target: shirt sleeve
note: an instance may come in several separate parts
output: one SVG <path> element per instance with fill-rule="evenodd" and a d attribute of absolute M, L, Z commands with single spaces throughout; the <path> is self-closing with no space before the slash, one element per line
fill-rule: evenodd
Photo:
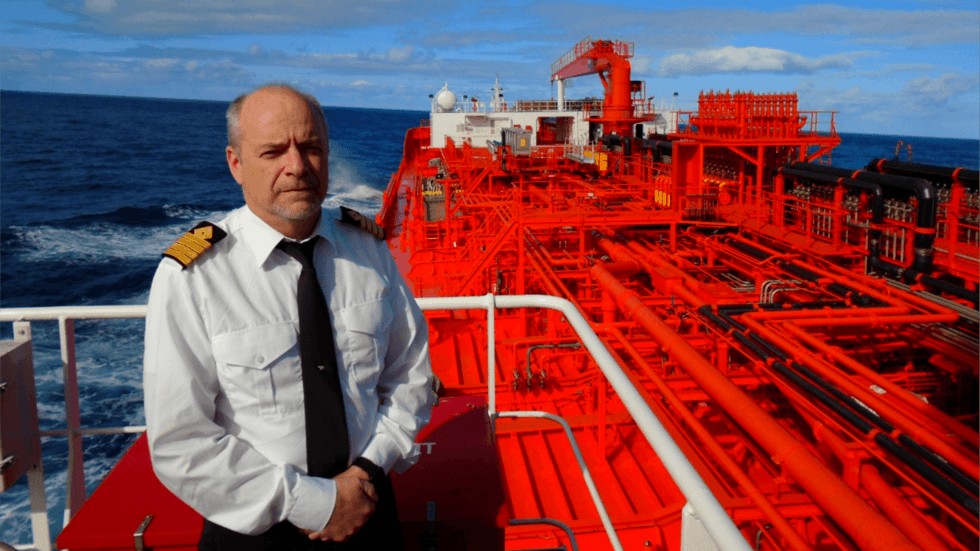
<path fill-rule="evenodd" d="M 325 527 L 333 511 L 336 499 L 336 486 L 333 480 L 307 476 L 291 465 L 273 463 L 245 442 L 231 434 L 215 422 L 216 405 L 220 388 L 206 320 L 210 305 L 206 297 L 195 296 L 187 281 L 187 275 L 174 263 L 165 259 L 157 270 L 150 292 L 146 322 L 144 366 L 144 395 L 148 438 L 154 471 L 162 483 L 178 497 L 209 520 L 236 532 L 253 535 L 263 533 L 276 523 L 287 520 L 299 528 L 317 531 Z"/>
<path fill-rule="evenodd" d="M 388 350 L 378 382 L 379 414 L 373 437 L 360 455 L 389 472 L 393 468 L 398 472 L 402 472 L 418 461 L 419 453 L 414 444 L 418 433 L 429 421 L 436 397 L 432 389 L 432 370 L 429 356 L 427 323 L 423 313 L 397 268 L 387 246 L 381 245 L 383 249 L 384 269 L 391 285 L 390 297 L 394 317 L 390 329 Z"/>

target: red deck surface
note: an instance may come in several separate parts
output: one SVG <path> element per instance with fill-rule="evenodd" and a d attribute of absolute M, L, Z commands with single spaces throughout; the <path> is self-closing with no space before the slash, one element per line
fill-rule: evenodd
<path fill-rule="evenodd" d="M 418 435 L 422 455 L 418 464 L 402 474 L 392 474 L 407 550 L 422 549 L 428 532 L 441 549 L 497 550 L 503 548 L 503 529 L 507 517 L 499 468 L 493 444 L 485 400 L 477 397 L 443 398 L 434 409 L 430 423 Z M 163 486 L 152 471 L 145 433 L 135 443 L 87 501 L 57 539 L 58 548 L 84 550 L 134 549 L 133 534 L 148 513 L 155 516 L 144 534 L 144 544 L 149 549 L 196 550 L 203 523 L 202 517 L 182 502 Z M 429 521 L 430 502 L 435 516 Z"/>
<path fill-rule="evenodd" d="M 140 436 L 123 458 L 100 485 L 57 538 L 58 548 L 94 550 L 134 549 L 134 533 L 148 514 L 155 515 L 144 535 L 144 543 L 149 548 L 186 551 L 196 550 L 204 519 L 177 498 L 161 484 L 153 472 L 149 457 L 146 434 Z"/>

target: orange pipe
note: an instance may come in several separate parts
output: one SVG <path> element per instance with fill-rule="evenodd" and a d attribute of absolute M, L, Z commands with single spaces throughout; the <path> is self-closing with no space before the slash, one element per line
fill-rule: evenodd
<path fill-rule="evenodd" d="M 796 337 L 828 357 L 836 360 L 846 367 L 887 391 L 889 395 L 897 397 L 921 415 L 937 421 L 943 426 L 953 431 L 971 446 L 977 446 L 980 441 L 980 435 L 969 427 L 935 407 L 920 400 L 905 389 L 890 381 L 873 370 L 861 364 L 848 356 L 842 351 L 818 339 L 792 324 L 787 324 L 783 327 Z"/>
<path fill-rule="evenodd" d="M 882 551 L 915 550 L 920 549 L 871 507 L 740 389 L 717 370 L 679 335 L 610 274 L 599 266 L 593 266 L 592 275 L 606 291 L 614 295 L 622 310 L 636 319 L 678 363 L 684 367 L 690 377 L 771 454 L 773 460 L 784 467 L 822 510 L 826 512 L 862 549 Z"/>
<path fill-rule="evenodd" d="M 692 306 L 697 307 L 707 304 L 691 291 L 687 289 L 690 288 L 700 287 L 702 284 L 690 275 L 683 269 L 671 262 L 661 254 L 635 241 L 631 241 L 628 245 L 630 250 L 637 254 L 641 255 L 642 259 L 653 264 L 658 267 L 668 268 L 673 270 L 682 277 L 683 283 L 679 284 L 673 282 L 668 284 L 668 289 L 676 293 Z"/>
<path fill-rule="evenodd" d="M 907 412 L 895 410 L 892 406 L 881 400 L 879 396 L 863 386 L 856 384 L 838 370 L 819 362 L 806 350 L 787 342 L 770 328 L 766 327 L 747 316 L 743 316 L 742 319 L 754 332 L 793 354 L 796 359 L 825 379 L 839 387 L 843 391 L 856 397 L 873 409 L 884 419 L 904 433 L 914 438 L 920 443 L 941 455 L 945 459 L 974 479 L 980 478 L 980 467 L 974 458 L 969 458 L 949 443 L 937 437 L 932 430 L 946 428 L 941 426 L 921 427 L 908 417 Z"/>
<path fill-rule="evenodd" d="M 613 335 L 655 385 L 674 411 L 680 414 L 687 425 L 699 438 L 725 470 L 735 481 L 740 489 L 756 504 L 782 537 L 787 539 L 792 548 L 802 551 L 812 551 L 812 547 L 799 535 L 759 489 L 752 480 L 730 456 L 700 421 L 677 396 L 626 338 L 620 329 L 603 325 L 597 328 Z"/>
<path fill-rule="evenodd" d="M 953 323 L 959 319 L 959 315 L 953 312 L 951 315 L 935 314 L 909 315 L 887 316 L 867 315 L 862 309 L 861 313 L 866 315 L 844 318 L 816 318 L 795 320 L 793 324 L 802 327 L 818 327 L 831 326 L 835 327 L 850 326 L 874 327 L 885 325 L 922 323 Z"/>
<path fill-rule="evenodd" d="M 932 551 L 950 551 L 950 547 L 934 533 L 930 526 L 921 519 L 921 512 L 917 511 L 888 484 L 874 467 L 869 464 L 864 464 L 861 469 L 861 483 L 877 506 L 895 525 L 900 527 L 914 542 L 924 549 Z"/>
<path fill-rule="evenodd" d="M 873 296 L 878 299 L 893 305 L 901 304 L 898 300 L 907 303 L 914 303 L 922 309 L 936 313 L 945 313 L 959 316 L 951 310 L 912 293 L 903 292 L 901 298 L 890 295 L 868 285 L 863 281 L 854 279 L 854 274 L 838 266 L 830 265 L 826 270 L 812 263 L 807 266 L 807 269 L 819 275 L 847 285 L 852 288 Z M 764 249 L 759 244 L 734 235 L 731 239 L 739 241 L 757 248 Z M 768 251 L 775 257 L 783 256 L 776 252 Z"/>
<path fill-rule="evenodd" d="M 607 238 L 602 238 L 596 241 L 596 245 L 609 254 L 611 258 L 620 262 L 632 262 L 637 263 L 642 266 L 644 270 L 651 274 L 655 274 L 656 269 L 647 258 L 638 258 L 636 254 L 622 245 Z M 677 295 L 686 303 L 695 307 L 701 307 L 704 303 L 697 296 L 681 284 L 674 282 L 670 282 L 665 290 L 667 294 L 672 293 Z M 668 266 L 677 270 L 679 274 L 681 272 L 672 266 Z"/>
<path fill-rule="evenodd" d="M 918 545 L 929 551 L 951 551 L 951 549 L 921 517 L 921 512 L 917 513 L 881 476 L 877 469 L 865 462 L 857 472 L 859 479 L 858 483 L 863 487 L 881 512 Z M 826 445 L 831 452 L 845 467 L 852 458 L 852 452 L 841 438 L 822 423 L 805 416 L 810 424 L 815 437 Z"/>

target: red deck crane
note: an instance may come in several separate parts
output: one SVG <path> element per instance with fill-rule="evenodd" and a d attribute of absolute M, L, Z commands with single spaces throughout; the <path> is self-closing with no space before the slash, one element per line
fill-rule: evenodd
<path fill-rule="evenodd" d="M 605 95 L 602 111 L 598 116 L 591 116 L 588 120 L 603 124 L 605 134 L 615 133 L 621 136 L 630 136 L 633 123 L 649 120 L 650 116 L 638 117 L 634 109 L 633 94 L 638 92 L 642 101 L 643 82 L 631 82 L 631 66 L 628 59 L 633 57 L 633 42 L 598 40 L 594 41 L 588 36 L 552 65 L 552 81 L 563 81 L 569 78 L 598 73 L 604 87 Z"/>

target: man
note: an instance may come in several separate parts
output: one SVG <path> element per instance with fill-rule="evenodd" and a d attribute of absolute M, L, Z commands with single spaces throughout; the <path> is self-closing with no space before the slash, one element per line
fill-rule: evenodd
<path fill-rule="evenodd" d="M 156 272 L 148 302 L 144 384 L 148 436 L 154 469 L 163 484 L 206 518 L 200 549 L 400 549 L 401 535 L 387 471 L 407 467 L 418 458 L 413 446 L 416 433 L 427 423 L 434 399 L 425 320 L 393 262 L 376 226 L 355 214 L 353 220 L 371 231 L 343 223 L 342 215 L 321 208 L 328 186 L 328 137 L 323 112 L 316 100 L 286 86 L 272 85 L 238 98 L 229 108 L 227 160 L 230 171 L 241 186 L 246 204 L 217 224 L 202 223 L 172 246 Z"/>

